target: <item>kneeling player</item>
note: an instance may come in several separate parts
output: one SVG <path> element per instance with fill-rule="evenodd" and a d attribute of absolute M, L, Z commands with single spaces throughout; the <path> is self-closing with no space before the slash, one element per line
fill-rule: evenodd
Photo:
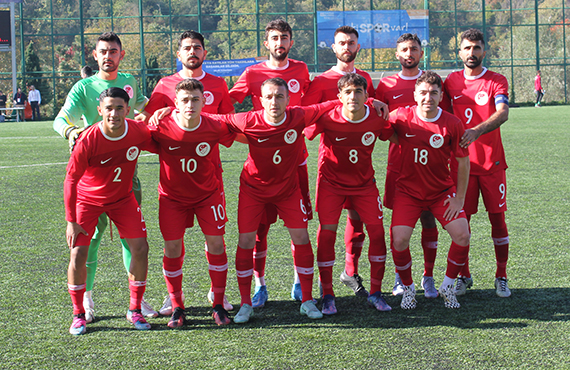
<path fill-rule="evenodd" d="M 390 121 L 400 144 L 402 163 L 396 185 L 391 230 L 392 252 L 395 265 L 404 285 L 404 291 L 401 303 L 403 310 L 416 308 L 415 291 L 411 273 L 412 262 L 409 247 L 409 243 L 415 224 L 423 211 L 430 211 L 450 234 L 452 242 L 448 255 L 446 275 L 438 293 L 445 299 L 445 306 L 449 308 L 459 308 L 453 287 L 454 281 L 468 257 L 470 234 L 468 224 L 463 209 L 469 174 L 469 163 L 468 150 L 459 145 L 464 129 L 459 119 L 437 107 L 442 97 L 442 80 L 436 73 L 428 71 L 417 79 L 414 94 L 417 105 L 409 108 L 400 108 L 391 114 Z M 454 154 L 458 163 L 457 189 L 455 188 L 448 165 L 450 154 Z"/>
<path fill-rule="evenodd" d="M 64 197 L 67 224 L 66 239 L 71 252 L 68 273 L 68 288 L 73 305 L 74 319 L 69 331 L 76 336 L 86 332 L 85 310 L 83 304 L 83 296 L 86 286 L 86 264 L 91 236 L 95 230 L 100 214 L 106 213 L 118 228 L 121 237 L 126 239 L 132 255 L 129 273 L 130 303 L 127 318 L 138 330 L 149 330 L 150 326 L 141 313 L 141 301 L 145 290 L 148 264 L 148 244 L 146 238 L 146 226 L 132 189 L 132 180 L 136 167 L 137 159 L 141 150 L 150 150 L 153 146 L 150 133 L 145 124 L 125 118 L 130 111 L 128 94 L 122 89 L 114 87 L 101 92 L 98 109 L 104 120 L 86 129 L 77 142 L 68 164 L 64 187 Z"/>
<path fill-rule="evenodd" d="M 235 134 L 230 133 L 225 123 L 200 114 L 205 103 L 203 84 L 195 79 L 184 79 L 177 84 L 175 90 L 176 95 L 175 104 L 177 109 L 159 123 L 158 127 L 151 129 L 153 139 L 159 144 L 160 173 L 159 194 L 159 223 L 165 242 L 163 269 L 167 287 L 173 308 L 172 316 L 168 326 L 172 328 L 183 326 L 185 318 L 182 291 L 182 269 L 184 254 L 183 238 L 186 227 L 192 227 L 195 214 L 206 239 L 206 253 L 214 295 L 213 304 L 213 317 L 218 325 L 230 324 L 228 313 L 222 305 L 226 286 L 227 268 L 227 258 L 223 235 L 225 231 L 226 216 L 223 186 L 216 175 L 219 161 L 219 152 L 212 150 L 220 143 L 229 147 L 235 138 Z"/>

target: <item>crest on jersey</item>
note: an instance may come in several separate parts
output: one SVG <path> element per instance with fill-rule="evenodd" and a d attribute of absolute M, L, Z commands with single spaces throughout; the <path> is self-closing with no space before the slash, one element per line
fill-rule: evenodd
<path fill-rule="evenodd" d="M 483 106 L 487 104 L 489 102 L 489 98 L 488 94 L 484 91 L 481 91 L 477 93 L 475 97 L 475 101 L 479 106 Z"/>
<path fill-rule="evenodd" d="M 127 150 L 126 157 L 128 161 L 133 161 L 137 159 L 140 151 L 139 152 L 139 148 L 136 146 L 132 146 Z"/>
<path fill-rule="evenodd" d="M 368 146 L 369 146 L 375 142 L 376 137 L 374 133 L 369 131 L 369 132 L 364 133 L 361 140 L 363 145 Z"/>
<path fill-rule="evenodd" d="M 442 135 L 440 134 L 435 134 L 430 137 L 429 142 L 432 147 L 437 149 L 438 148 L 442 147 L 444 143 L 444 139 Z"/>
<path fill-rule="evenodd" d="M 209 91 L 204 91 L 203 95 L 205 99 L 205 105 L 210 105 L 214 103 L 214 95 Z"/>
<path fill-rule="evenodd" d="M 291 129 L 287 131 L 284 136 L 284 139 L 287 144 L 293 144 L 296 140 L 298 135 L 296 131 L 293 129 Z"/>
<path fill-rule="evenodd" d="M 129 85 L 125 85 L 123 88 L 127 93 L 129 97 L 130 98 L 132 99 L 134 95 L 134 89 Z"/>
<path fill-rule="evenodd" d="M 288 88 L 291 93 L 298 93 L 300 90 L 300 84 L 297 79 L 292 79 L 288 81 Z"/>
<path fill-rule="evenodd" d="M 196 152 L 199 156 L 203 157 L 209 154 L 210 152 L 211 147 L 210 147 L 209 143 L 205 142 L 201 142 L 203 143 L 199 143 L 196 147 Z"/>

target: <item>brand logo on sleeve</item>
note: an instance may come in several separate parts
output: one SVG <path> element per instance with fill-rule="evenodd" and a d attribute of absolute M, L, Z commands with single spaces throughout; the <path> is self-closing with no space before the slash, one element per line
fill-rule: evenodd
<path fill-rule="evenodd" d="M 484 91 L 481 91 L 477 93 L 475 97 L 475 101 L 479 106 L 483 106 L 487 104 L 489 102 L 489 98 L 488 94 Z"/>
<path fill-rule="evenodd" d="M 369 132 L 364 133 L 361 140 L 363 145 L 368 146 L 369 146 L 375 142 L 376 137 L 374 133 L 369 131 Z"/>
<path fill-rule="evenodd" d="M 203 157 L 209 154 L 211 148 L 209 144 L 206 142 L 202 142 L 196 146 L 196 152 L 199 156 Z"/>
<path fill-rule="evenodd" d="M 204 91 L 203 95 L 205 99 L 205 103 L 206 105 L 210 105 L 214 103 L 214 94 L 209 91 Z"/>
<path fill-rule="evenodd" d="M 435 134 L 430 137 L 429 142 L 432 147 L 437 149 L 438 148 L 442 147 L 444 143 L 444 139 L 442 135 L 438 134 Z"/>
<path fill-rule="evenodd" d="M 134 90 L 129 84 L 125 85 L 123 89 L 125 90 L 131 99 L 133 98 L 134 94 Z"/>
<path fill-rule="evenodd" d="M 127 150 L 126 157 L 128 161 L 133 161 L 137 159 L 140 151 L 139 152 L 139 148 L 135 146 L 132 146 Z"/>
<path fill-rule="evenodd" d="M 284 139 L 287 144 L 292 144 L 296 141 L 297 137 L 298 136 L 296 131 L 293 129 L 291 129 L 287 131 L 284 136 Z"/>
<path fill-rule="evenodd" d="M 300 90 L 300 84 L 296 79 L 292 79 L 288 81 L 288 87 L 290 92 L 293 93 L 298 93 Z"/>

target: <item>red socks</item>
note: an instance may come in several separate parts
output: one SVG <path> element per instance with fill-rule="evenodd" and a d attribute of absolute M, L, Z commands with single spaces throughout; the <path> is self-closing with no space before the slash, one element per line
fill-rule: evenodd
<path fill-rule="evenodd" d="M 324 230 L 319 227 L 317 234 L 317 263 L 319 271 L 320 280 L 324 295 L 334 295 L 333 286 L 333 268 L 335 260 L 335 248 L 336 232 L 329 230 Z M 296 249 L 296 255 L 299 253 L 298 249 Z"/>
<path fill-rule="evenodd" d="M 452 279 L 458 278 L 457 277 L 464 266 L 468 259 L 469 249 L 469 245 L 465 246 L 461 246 L 452 241 L 450 249 L 448 255 L 447 263 L 446 276 Z"/>
<path fill-rule="evenodd" d="M 505 214 L 504 213 L 489 213 L 489 218 L 492 228 L 492 236 L 495 250 L 496 262 L 497 266 L 496 273 L 496 278 L 507 278 L 506 269 L 509 252 L 509 239 L 507 227 L 505 221 Z"/>
<path fill-rule="evenodd" d="M 310 242 L 307 244 L 295 244 L 294 264 L 299 277 L 302 292 L 303 302 L 310 300 L 312 301 L 312 289 L 314 270 L 314 256 Z"/>
<path fill-rule="evenodd" d="M 369 258 L 371 269 L 371 283 L 370 294 L 373 294 L 381 290 L 382 282 L 385 270 L 386 254 L 385 232 L 382 224 L 378 224 L 376 225 L 367 225 L 367 231 L 370 239 L 369 252 L 368 256 Z"/>
<path fill-rule="evenodd" d="M 77 315 L 85 313 L 83 305 L 83 297 L 86 290 L 86 284 L 76 285 L 72 285 L 68 283 L 68 291 L 71 297 L 73 308 L 73 315 Z"/>
<path fill-rule="evenodd" d="M 254 271 L 255 277 L 262 277 L 265 275 L 265 271 L 267 251 L 267 237 L 269 229 L 269 225 L 260 224 L 256 234 L 256 242 L 253 255 L 254 261 Z"/>
<path fill-rule="evenodd" d="M 421 242 L 423 250 L 424 256 L 424 276 L 432 277 L 433 273 L 434 265 L 437 253 L 438 239 L 438 231 L 437 227 L 429 229 L 422 229 Z"/>
<path fill-rule="evenodd" d="M 237 248 L 235 264 L 238 283 L 241 299 L 241 304 L 245 304 L 252 305 L 251 296 L 251 284 L 253 272 L 253 249 L 244 249 L 239 246 Z"/>
<path fill-rule="evenodd" d="M 214 297 L 213 308 L 217 305 L 223 305 L 223 298 L 225 293 L 227 274 L 228 267 L 227 260 L 227 255 L 225 251 L 221 255 L 216 255 L 206 252 L 207 258 L 209 265 L 209 272 L 212 284 L 212 289 L 214 293 Z"/>
<path fill-rule="evenodd" d="M 358 264 L 361 254 L 365 237 L 363 230 L 363 222 L 359 220 L 353 220 L 347 216 L 347 221 L 345 229 L 344 239 L 346 248 L 345 265 L 345 271 L 347 275 L 352 276 L 358 273 Z"/>
<path fill-rule="evenodd" d="M 129 310 L 141 310 L 141 303 L 146 287 L 146 281 L 134 281 L 129 279 L 130 301 Z"/>

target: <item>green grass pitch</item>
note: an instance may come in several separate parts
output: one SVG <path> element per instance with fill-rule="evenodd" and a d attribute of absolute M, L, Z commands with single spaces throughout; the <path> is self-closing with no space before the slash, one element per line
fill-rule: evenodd
<path fill-rule="evenodd" d="M 459 299 L 463 307 L 457 311 L 444 308 L 442 299 L 426 300 L 418 287 L 418 308 L 409 312 L 399 308 L 400 297 L 386 296 L 393 312 L 378 313 L 338 281 L 344 262 L 343 236 L 339 231 L 334 272 L 338 314 L 315 322 L 299 314 L 299 304 L 290 299 L 293 268 L 288 235 L 281 222 L 271 228 L 266 272 L 270 300 L 265 308 L 256 310 L 250 324 L 217 327 L 210 316 L 211 308 L 205 299 L 209 284 L 203 237 L 198 227 L 187 231 L 184 287 L 190 324 L 179 331 L 167 328 L 168 318 L 149 319 L 153 330 L 138 333 L 125 319 L 129 292 L 116 231 L 114 242 L 106 235 L 99 251 L 99 265 L 94 294 L 97 321 L 89 325 L 85 336 L 73 337 L 67 332 L 71 321 L 71 305 L 65 280 L 69 254 L 66 244 L 62 186 L 68 155 L 67 143 L 52 130 L 51 122 L 0 123 L 0 259 L 0 368 L 85 369 L 127 368 L 132 369 L 309 369 L 433 369 L 570 368 L 570 274 L 568 270 L 569 252 L 569 176 L 570 106 L 511 109 L 509 120 L 501 130 L 507 156 L 508 205 L 507 220 L 511 241 L 508 271 L 512 298 L 498 299 L 493 288 L 495 262 L 488 220 L 482 207 L 472 220 L 471 265 L 475 286 Z M 139 159 L 139 175 L 143 183 L 143 212 L 147 221 L 150 249 L 146 299 L 158 310 L 167 291 L 162 274 L 162 242 L 158 224 L 157 186 L 159 165 L 157 156 L 147 154 Z M 226 236 L 229 264 L 227 296 L 234 305 L 240 304 L 234 265 L 238 232 L 236 223 L 239 176 L 248 148 L 236 142 L 231 149 L 221 149 L 229 217 Z M 440 226 L 440 245 L 435 268 L 436 287 L 442 282 L 450 240 Z M 411 242 L 414 281 L 419 285 L 423 269 L 418 227 Z M 388 144 L 378 142 L 374 163 L 382 193 Z M 314 188 L 318 142 L 309 142 L 309 174 Z M 382 291 L 390 294 L 395 270 L 389 254 Z M 365 247 L 359 270 L 368 286 L 369 270 Z M 308 229 L 315 251 L 317 222 L 312 220 Z M 385 211 L 386 235 L 390 219 L 390 210 Z M 339 228 L 344 229 L 344 213 Z"/>

